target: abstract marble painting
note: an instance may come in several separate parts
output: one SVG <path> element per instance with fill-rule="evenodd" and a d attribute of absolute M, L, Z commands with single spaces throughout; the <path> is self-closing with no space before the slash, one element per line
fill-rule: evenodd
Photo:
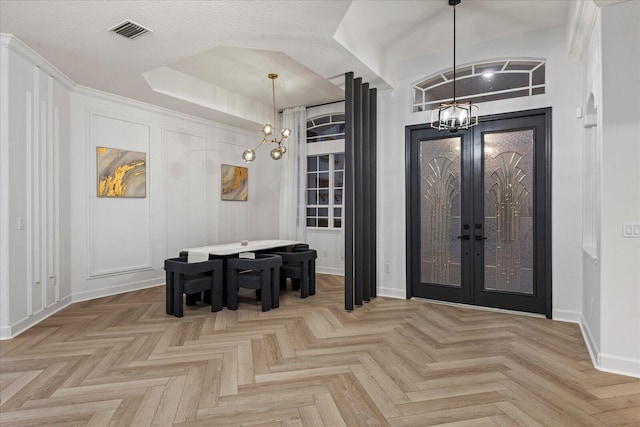
<path fill-rule="evenodd" d="M 98 181 L 97 192 L 98 197 L 135 198 L 146 198 L 146 153 L 102 147 L 97 147 L 97 177 Z"/>

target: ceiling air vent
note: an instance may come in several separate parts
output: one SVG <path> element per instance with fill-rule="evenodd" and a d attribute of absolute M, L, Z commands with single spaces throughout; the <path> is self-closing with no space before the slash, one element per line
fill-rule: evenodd
<path fill-rule="evenodd" d="M 152 32 L 153 31 L 140 25 L 130 20 L 126 20 L 109 29 L 109 30 L 129 39 L 134 39 L 148 32 Z"/>

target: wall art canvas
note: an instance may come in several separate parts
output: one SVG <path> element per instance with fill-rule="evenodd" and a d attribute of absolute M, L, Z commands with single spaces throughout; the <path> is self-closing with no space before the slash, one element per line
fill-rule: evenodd
<path fill-rule="evenodd" d="M 248 168 L 244 167 L 221 164 L 221 200 L 242 201 L 248 201 Z"/>
<path fill-rule="evenodd" d="M 146 153 L 103 147 L 97 147 L 97 178 L 98 182 L 97 189 L 98 197 L 135 198 L 146 198 Z"/>

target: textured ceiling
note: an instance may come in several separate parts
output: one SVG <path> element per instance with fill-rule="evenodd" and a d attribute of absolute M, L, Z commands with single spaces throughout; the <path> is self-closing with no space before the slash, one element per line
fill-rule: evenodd
<path fill-rule="evenodd" d="M 78 84 L 202 117 L 250 129 L 262 121 L 261 113 L 270 109 L 271 81 L 265 76 L 271 72 L 280 74 L 276 87 L 278 108 L 299 105 L 311 105 L 343 99 L 342 75 L 349 70 L 383 91 L 394 85 L 395 61 L 452 48 L 447 35 L 451 33 L 452 14 L 446 0 L 394 1 L 288 1 L 181 1 L 19 0 L 0 0 L 0 32 L 15 35 Z M 569 0 L 464 0 L 457 10 L 459 44 L 475 43 L 565 23 Z M 130 41 L 106 30 L 126 19 L 130 19 L 154 31 Z M 208 102 L 204 96 L 197 97 L 198 89 L 201 94 L 220 94 L 245 107 L 232 110 L 223 108 L 223 100 Z M 245 114 L 255 102 L 255 115 Z M 187 87 L 195 88 L 195 93 L 188 93 Z"/>

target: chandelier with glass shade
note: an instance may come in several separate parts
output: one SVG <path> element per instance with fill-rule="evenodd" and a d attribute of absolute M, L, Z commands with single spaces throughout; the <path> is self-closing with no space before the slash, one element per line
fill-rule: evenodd
<path fill-rule="evenodd" d="M 478 124 L 478 106 L 474 105 L 469 102 L 458 102 L 456 99 L 456 5 L 460 4 L 461 0 L 448 0 L 448 4 L 453 7 L 453 99 L 451 103 L 442 103 L 437 109 L 433 109 L 431 113 L 431 126 L 441 131 L 446 130 L 453 132 L 467 129 Z"/>
<path fill-rule="evenodd" d="M 272 80 L 273 117 L 273 125 L 270 123 L 266 123 L 262 128 L 263 138 L 262 140 L 255 149 L 248 149 L 243 152 L 242 157 L 245 162 L 251 162 L 255 159 L 257 150 L 265 143 L 274 143 L 278 146 L 271 150 L 271 156 L 273 160 L 280 160 L 286 151 L 286 147 L 282 143 L 286 138 L 290 136 L 291 132 L 290 128 L 283 128 L 280 133 L 281 137 L 279 140 L 276 135 L 277 131 L 277 116 L 275 96 L 275 81 L 278 77 L 278 75 L 273 73 L 268 74 L 268 78 Z"/>

